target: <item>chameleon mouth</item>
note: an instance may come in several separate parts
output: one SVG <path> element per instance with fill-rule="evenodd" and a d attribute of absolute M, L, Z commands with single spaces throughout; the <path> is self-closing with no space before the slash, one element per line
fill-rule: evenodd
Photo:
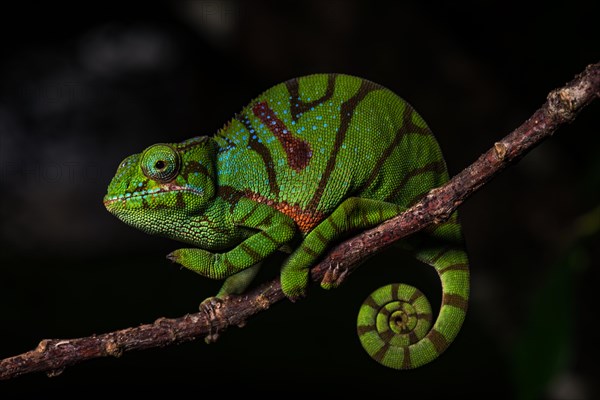
<path fill-rule="evenodd" d="M 103 200 L 103 204 L 108 208 L 116 203 L 124 204 L 133 199 L 147 199 L 167 193 L 188 192 L 201 196 L 203 195 L 202 190 L 195 188 L 173 184 L 164 184 L 157 188 L 148 190 L 142 190 L 131 193 L 120 194 L 115 196 L 106 195 Z"/>

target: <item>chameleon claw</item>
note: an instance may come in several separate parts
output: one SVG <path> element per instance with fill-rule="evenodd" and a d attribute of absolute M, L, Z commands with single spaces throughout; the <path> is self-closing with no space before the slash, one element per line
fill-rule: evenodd
<path fill-rule="evenodd" d="M 201 302 L 199 306 L 199 310 L 204 313 L 207 317 L 210 325 L 210 330 L 204 340 L 208 344 L 216 342 L 219 336 L 219 332 L 216 328 L 213 332 L 213 324 L 218 318 L 219 310 L 222 306 L 223 300 L 217 297 L 212 296 L 207 298 Z"/>
<path fill-rule="evenodd" d="M 343 283 L 348 275 L 349 271 L 347 267 L 342 267 L 338 264 L 334 267 L 329 267 L 325 273 L 323 278 L 321 282 L 321 287 L 328 290 L 336 288 Z"/>
<path fill-rule="evenodd" d="M 300 294 L 302 295 L 296 295 L 288 296 L 288 298 L 292 303 L 296 303 L 297 301 L 301 300 L 307 296 L 304 294 Z"/>
<path fill-rule="evenodd" d="M 213 296 L 207 298 L 201 302 L 199 306 L 199 310 L 203 312 L 206 315 L 210 322 L 214 322 L 217 318 L 218 310 L 222 307 L 223 300 L 217 297 Z"/>
<path fill-rule="evenodd" d="M 178 261 L 178 257 L 176 253 L 176 251 L 174 251 L 166 255 L 166 258 L 170 261 L 174 263 L 179 263 Z"/>

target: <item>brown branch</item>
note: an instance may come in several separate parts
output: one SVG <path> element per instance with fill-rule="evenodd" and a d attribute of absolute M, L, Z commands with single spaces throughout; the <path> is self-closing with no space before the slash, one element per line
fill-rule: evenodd
<path fill-rule="evenodd" d="M 482 155 L 479 159 L 441 187 L 433 190 L 424 198 L 404 213 L 337 246 L 317 265 L 311 270 L 312 281 L 320 282 L 326 274 L 334 268 L 350 272 L 369 256 L 397 240 L 422 229 L 430 224 L 443 221 L 469 196 L 511 163 L 521 157 L 544 139 L 552 135 L 558 127 L 573 120 L 583 107 L 600 95 L 600 63 L 591 65 L 571 82 L 549 94 L 545 103 L 528 120 Z M 32 372 L 46 371 L 52 377 L 67 367 L 88 359 L 109 356 L 118 357 L 127 351 L 156 347 L 193 340 L 199 337 L 216 338 L 215 332 L 221 332 L 231 325 L 242 326 L 249 317 L 262 311 L 284 298 L 278 279 L 260 286 L 242 296 L 226 299 L 216 311 L 216 318 L 210 323 L 206 314 L 201 312 L 174 319 L 161 318 L 153 323 L 109 333 L 82 338 L 62 340 L 58 339 L 44 340 L 34 350 L 0 361 L 0 379 L 8 379 Z"/>

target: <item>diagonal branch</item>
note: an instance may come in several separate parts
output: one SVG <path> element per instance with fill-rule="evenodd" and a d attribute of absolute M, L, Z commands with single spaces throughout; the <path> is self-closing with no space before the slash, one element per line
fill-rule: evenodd
<path fill-rule="evenodd" d="M 323 260 L 311 270 L 311 279 L 319 283 L 328 272 L 335 268 L 350 272 L 372 254 L 385 248 L 395 241 L 422 229 L 431 224 L 443 221 L 469 196 L 513 162 L 523 156 L 562 125 L 572 121 L 583 108 L 600 95 L 600 62 L 588 66 L 585 71 L 564 86 L 549 93 L 546 102 L 524 123 L 482 155 L 472 164 L 441 187 L 432 190 L 426 197 L 402 214 L 387 221 L 380 225 L 346 241 L 333 248 Z M 211 322 L 205 313 L 199 312 L 174 319 L 160 318 L 153 323 L 88 337 L 62 340 L 58 339 L 42 340 L 34 350 L 0 361 L 0 381 L 33 372 L 46 372 L 50 377 L 58 374 L 67 367 L 89 359 L 109 356 L 118 357 L 125 352 L 163 346 L 193 340 L 200 337 L 215 339 L 215 332 L 221 332 L 230 326 L 242 326 L 249 317 L 267 309 L 273 304 L 284 299 L 279 279 L 254 288 L 244 295 L 227 299 L 216 309 L 215 318 Z"/>

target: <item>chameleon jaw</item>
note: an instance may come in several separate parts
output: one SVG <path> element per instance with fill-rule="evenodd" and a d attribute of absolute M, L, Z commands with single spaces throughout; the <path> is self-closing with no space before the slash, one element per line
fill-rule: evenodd
<path fill-rule="evenodd" d="M 199 196 L 203 196 L 203 191 L 199 189 L 188 186 L 183 186 L 172 183 L 168 183 L 160 186 L 160 187 L 153 189 L 140 191 L 136 191 L 132 193 L 121 194 L 117 196 L 105 196 L 103 203 L 107 208 L 112 205 L 119 202 L 126 204 L 128 200 L 134 199 L 145 198 L 159 196 L 165 193 L 188 192 L 195 194 Z"/>

